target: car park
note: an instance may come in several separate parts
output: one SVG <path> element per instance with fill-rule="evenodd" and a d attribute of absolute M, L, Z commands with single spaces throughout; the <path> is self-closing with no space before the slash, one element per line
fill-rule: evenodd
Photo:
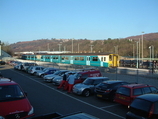
<path fill-rule="evenodd" d="M 123 85 L 128 84 L 128 82 L 117 80 L 111 80 L 107 81 L 104 81 L 96 86 L 95 89 L 95 93 L 97 98 L 108 99 L 112 101 L 114 100 L 115 94 L 116 91 L 119 86 Z"/>
<path fill-rule="evenodd" d="M 22 89 L 19 84 L 18 84 L 10 79 L 2 77 L 0 77 L 0 119 L 15 119 L 26 118 L 34 115 L 34 110 L 32 106 L 26 96 L 27 95 Z"/>
<path fill-rule="evenodd" d="M 36 116 L 28 119 L 100 119 L 96 117 L 87 113 L 81 112 L 77 112 L 63 115 L 57 112 L 55 112 L 47 114 Z"/>
<path fill-rule="evenodd" d="M 78 95 L 82 95 L 86 97 L 87 97 L 94 93 L 94 89 L 96 85 L 104 81 L 106 81 L 110 79 L 107 77 L 89 77 L 86 79 L 81 83 L 75 84 L 73 87 L 73 93 Z"/>
<path fill-rule="evenodd" d="M 130 104 L 134 99 L 135 98 L 140 95 L 151 93 L 158 93 L 158 89 L 155 87 L 150 85 L 142 84 L 126 84 L 128 85 L 123 85 L 118 88 L 115 95 L 115 102 L 119 103 L 123 105 L 127 105 L 126 106 L 130 105 Z"/>
<path fill-rule="evenodd" d="M 130 105 L 129 107 L 128 105 L 128 112 L 126 114 L 126 119 L 158 119 L 158 94 L 143 94 L 145 95 L 138 96 L 136 97 Z"/>
<path fill-rule="evenodd" d="M 34 66 L 32 67 L 28 70 L 28 74 L 29 73 L 33 75 L 37 75 L 38 70 L 39 71 L 41 71 L 45 68 L 42 66 Z"/>
<path fill-rule="evenodd" d="M 53 78 L 57 77 L 55 76 L 60 76 L 65 73 L 69 71 L 70 70 L 58 70 L 60 71 L 56 71 L 55 73 L 47 75 L 46 74 L 43 78 L 45 82 L 52 83 Z"/>

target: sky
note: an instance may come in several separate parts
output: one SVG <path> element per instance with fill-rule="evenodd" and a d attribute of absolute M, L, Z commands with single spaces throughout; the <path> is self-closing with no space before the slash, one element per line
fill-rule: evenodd
<path fill-rule="evenodd" d="M 0 40 L 3 42 L 7 42 L 10 44 L 18 42 L 27 41 L 31 41 L 41 39 L 49 39 L 53 38 L 60 39 L 81 39 L 98 40 L 121 38 L 138 35 L 144 34 L 150 33 L 154 33 L 158 32 L 158 0 L 0 0 Z"/>

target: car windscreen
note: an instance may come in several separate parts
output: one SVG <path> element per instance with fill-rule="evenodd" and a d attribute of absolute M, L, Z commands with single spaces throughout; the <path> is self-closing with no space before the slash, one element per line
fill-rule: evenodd
<path fill-rule="evenodd" d="M 111 84 L 105 83 L 101 83 L 96 86 L 99 87 L 104 90 L 108 89 L 112 87 Z"/>
<path fill-rule="evenodd" d="M 92 85 L 94 81 L 95 80 L 92 80 L 88 78 L 82 82 L 84 83 L 82 84 L 88 85 Z"/>
<path fill-rule="evenodd" d="M 130 96 L 130 89 L 125 87 L 119 87 L 116 92 L 117 94 L 121 94 L 126 96 Z"/>
<path fill-rule="evenodd" d="M 80 76 L 81 78 L 81 74 L 79 73 L 75 73 L 77 74 L 74 74 L 75 79 L 79 79 Z"/>
<path fill-rule="evenodd" d="M 60 74 L 61 71 L 57 71 L 53 74 L 56 75 Z"/>
<path fill-rule="evenodd" d="M 0 102 L 4 101 L 8 101 L 21 99 L 25 97 L 24 93 L 23 92 L 18 85 L 9 85 L 5 86 L 0 86 Z"/>
<path fill-rule="evenodd" d="M 135 99 L 134 100 L 131 104 L 130 106 L 133 108 L 141 110 L 148 112 L 152 104 L 152 103 L 146 100 L 141 99 L 137 98 Z"/>

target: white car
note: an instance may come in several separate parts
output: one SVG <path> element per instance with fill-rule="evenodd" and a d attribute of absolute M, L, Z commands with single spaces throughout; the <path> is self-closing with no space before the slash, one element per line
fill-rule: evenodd
<path fill-rule="evenodd" d="M 46 67 L 40 66 L 32 66 L 34 67 L 30 67 L 32 68 L 27 72 L 33 75 L 37 75 L 35 74 L 39 71 L 41 71 Z"/>

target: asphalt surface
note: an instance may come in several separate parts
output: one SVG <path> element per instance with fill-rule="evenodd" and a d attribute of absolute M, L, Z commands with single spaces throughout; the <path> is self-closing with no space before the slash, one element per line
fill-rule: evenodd
<path fill-rule="evenodd" d="M 49 113 L 56 112 L 63 114 L 63 115 L 80 111 L 90 114 L 97 117 L 101 119 L 125 119 L 126 112 L 128 111 L 127 107 L 116 103 L 105 100 L 99 99 L 97 99 L 94 95 L 89 97 L 85 97 L 72 94 L 67 94 L 67 91 L 57 90 L 55 86 L 50 83 L 46 83 L 40 78 L 36 76 L 33 76 L 24 72 L 16 70 L 13 69 L 13 67 L 6 65 L 1 65 L 0 68 L 1 71 L 4 76 L 12 78 L 13 80 L 20 84 L 24 91 L 28 92 L 28 98 L 33 106 L 35 111 L 36 116 Z M 102 75 L 106 76 L 105 75 L 111 79 L 124 80 L 131 82 L 133 82 L 137 81 L 140 83 L 148 83 L 152 85 L 153 83 L 156 87 L 158 83 L 158 82 L 157 78 L 153 78 L 152 75 L 150 77 L 142 75 L 139 76 L 127 74 L 125 75 L 121 74 L 117 74 L 112 72 L 113 73 L 106 73 Z"/>

